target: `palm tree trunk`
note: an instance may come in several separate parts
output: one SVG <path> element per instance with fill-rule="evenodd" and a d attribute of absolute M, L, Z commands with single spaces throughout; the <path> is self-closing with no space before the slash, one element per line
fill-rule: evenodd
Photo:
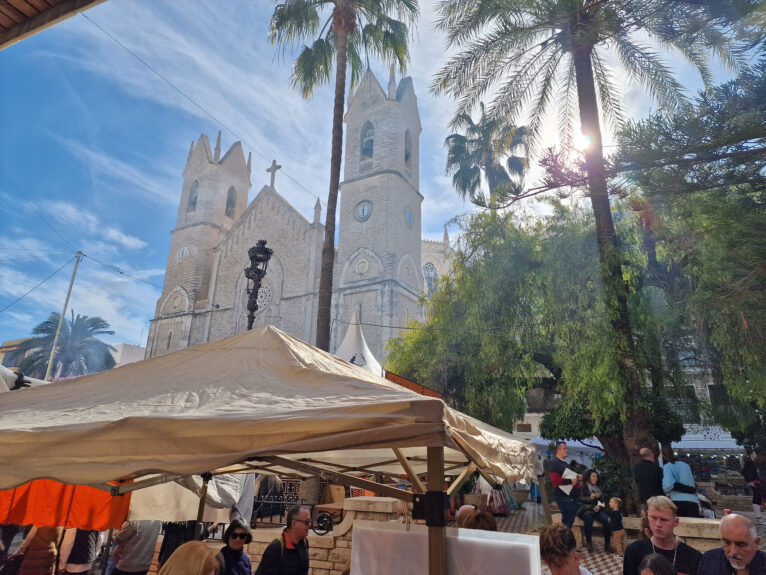
<path fill-rule="evenodd" d="M 329 352 L 330 343 L 331 312 L 335 246 L 334 242 L 336 213 L 342 156 L 343 136 L 343 117 L 345 102 L 345 94 L 347 59 L 347 41 L 349 27 L 353 27 L 355 18 L 352 7 L 340 6 L 334 11 L 333 26 L 336 36 L 336 76 L 332 136 L 330 185 L 328 194 L 324 241 L 322 251 L 318 301 L 316 347 Z"/>
<path fill-rule="evenodd" d="M 639 463 L 638 451 L 642 446 L 652 447 L 657 443 L 649 428 L 650 419 L 640 403 L 640 396 L 643 390 L 642 378 L 635 359 L 636 355 L 627 301 L 627 286 L 622 275 L 622 254 L 616 235 L 610 207 L 603 154 L 598 105 L 591 62 L 592 47 L 576 45 L 573 53 L 582 133 L 591 139 L 585 153 L 586 169 L 591 203 L 595 221 L 601 272 L 607 307 L 616 341 L 620 376 L 624 386 L 624 396 L 626 411 L 623 426 L 624 441 L 631 463 Z"/>

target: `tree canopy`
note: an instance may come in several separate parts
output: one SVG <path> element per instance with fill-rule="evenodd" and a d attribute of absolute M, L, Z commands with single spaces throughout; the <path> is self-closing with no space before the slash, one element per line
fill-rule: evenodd
<path fill-rule="evenodd" d="M 70 320 L 64 320 L 53 360 L 54 365 L 52 372 L 55 377 L 74 377 L 110 369 L 115 366 L 115 361 L 111 353 L 115 348 L 100 340 L 98 336 L 115 334 L 109 329 L 109 323 L 97 316 L 92 317 L 76 315 L 72 309 Z M 23 341 L 15 351 L 16 357 L 21 359 L 19 366 L 21 371 L 33 377 L 40 378 L 44 377 L 60 318 L 60 313 L 52 312 L 48 319 L 36 326 L 33 331 L 36 337 Z"/>

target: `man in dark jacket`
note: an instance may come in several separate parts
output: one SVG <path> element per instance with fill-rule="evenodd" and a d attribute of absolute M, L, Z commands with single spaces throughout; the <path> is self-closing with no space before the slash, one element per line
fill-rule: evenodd
<path fill-rule="evenodd" d="M 763 479 L 761 476 L 761 470 L 758 464 L 758 454 L 755 450 L 751 450 L 748 454 L 743 467 L 742 474 L 747 484 L 752 489 L 752 506 L 756 520 L 759 524 L 763 522 L 761 514 Z"/>
<path fill-rule="evenodd" d="M 731 573 L 746 575 L 763 575 L 766 571 L 766 552 L 759 550 L 760 539 L 757 535 L 755 524 L 749 519 L 741 515 L 731 514 L 723 517 L 720 524 L 720 529 L 722 548 L 710 550 L 703 555 L 699 565 L 698 575 L 725 575 Z"/>
<path fill-rule="evenodd" d="M 294 506 L 288 511 L 286 519 L 286 526 L 280 538 L 271 542 L 264 552 L 260 565 L 254 575 L 308 575 L 309 567 L 309 557 L 307 537 L 312 523 L 309 508 L 302 506 Z"/>
<path fill-rule="evenodd" d="M 557 443 L 556 457 L 549 463 L 549 479 L 555 488 L 554 493 L 555 500 L 562 515 L 562 523 L 571 528 L 574 521 L 579 504 L 572 496 L 572 490 L 581 487 L 582 475 L 575 472 L 568 466 L 565 459 L 568 454 L 568 445 L 564 442 Z"/>
<path fill-rule="evenodd" d="M 638 487 L 639 493 L 639 499 L 646 510 L 646 501 L 651 497 L 665 495 L 662 485 L 663 475 L 663 471 L 656 462 L 654 454 L 649 448 L 644 447 L 640 449 L 639 454 L 641 458 L 641 462 L 634 467 L 634 478 Z"/>

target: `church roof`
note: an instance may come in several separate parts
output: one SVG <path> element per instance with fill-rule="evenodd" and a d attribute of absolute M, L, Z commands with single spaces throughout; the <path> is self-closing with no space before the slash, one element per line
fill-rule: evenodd
<path fill-rule="evenodd" d="M 370 350 L 364 338 L 359 320 L 358 313 L 354 312 L 346 334 L 343 340 L 334 355 L 377 375 L 381 375 L 383 371 L 382 367 Z"/>

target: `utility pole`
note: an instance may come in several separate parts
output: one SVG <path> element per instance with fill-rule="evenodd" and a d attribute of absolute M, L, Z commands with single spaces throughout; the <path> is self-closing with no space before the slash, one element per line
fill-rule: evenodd
<path fill-rule="evenodd" d="M 45 376 L 44 376 L 43 380 L 48 381 L 51 374 L 57 344 L 64 320 L 77 270 L 82 256 L 83 255 L 81 251 L 77 251 L 75 264 L 69 285 L 56 333 L 54 339 Z"/>

